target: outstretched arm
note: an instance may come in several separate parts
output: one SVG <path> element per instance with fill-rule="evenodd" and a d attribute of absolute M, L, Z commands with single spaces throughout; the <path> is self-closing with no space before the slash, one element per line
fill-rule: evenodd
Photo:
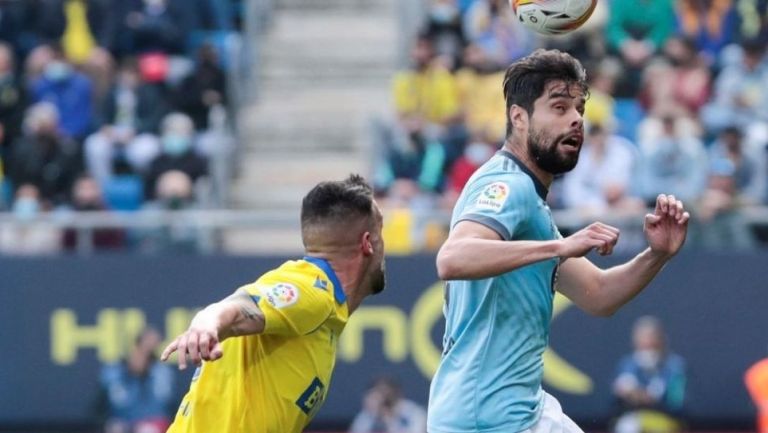
<path fill-rule="evenodd" d="M 605 316 L 611 315 L 628 302 L 647 286 L 663 267 L 680 249 L 684 243 L 690 216 L 684 209 L 682 202 L 672 196 L 660 195 L 657 199 L 655 213 L 646 215 L 644 228 L 649 245 L 647 249 L 626 263 L 606 270 L 602 270 L 583 257 L 564 261 L 561 266 L 557 289 L 582 309 L 594 315 Z"/>
<path fill-rule="evenodd" d="M 219 302 L 210 305 L 196 314 L 188 329 L 167 346 L 161 356 L 161 361 L 166 361 L 173 352 L 178 351 L 179 368 L 183 370 L 187 365 L 187 355 L 191 362 L 197 365 L 203 360 L 212 361 L 219 359 L 223 355 L 221 344 L 225 339 L 234 336 L 257 334 L 263 331 L 265 324 L 264 315 L 256 303 L 245 290 L 241 289 L 230 296 Z"/>

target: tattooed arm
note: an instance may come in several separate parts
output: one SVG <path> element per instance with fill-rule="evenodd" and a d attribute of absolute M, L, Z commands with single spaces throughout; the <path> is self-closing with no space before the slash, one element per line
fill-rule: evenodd
<path fill-rule="evenodd" d="M 230 337 L 236 336 L 256 334 L 264 330 L 265 322 L 263 313 L 248 293 L 241 289 L 223 300 L 210 305 L 195 315 L 188 329 L 167 346 L 160 359 L 165 361 L 174 351 L 178 351 L 179 366 L 182 370 L 186 368 L 188 358 L 193 363 L 197 365 L 203 360 L 214 361 L 222 356 L 221 342 Z"/>

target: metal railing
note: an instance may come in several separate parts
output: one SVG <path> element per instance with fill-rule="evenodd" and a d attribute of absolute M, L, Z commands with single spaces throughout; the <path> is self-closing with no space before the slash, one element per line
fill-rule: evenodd
<path fill-rule="evenodd" d="M 166 230 L 171 233 L 193 231 L 197 234 L 199 243 L 198 253 L 226 252 L 221 240 L 222 235 L 230 231 L 258 230 L 267 233 L 278 230 L 299 232 L 300 226 L 298 212 L 282 210 L 256 210 L 250 211 L 228 210 L 145 210 L 134 212 L 84 212 L 54 211 L 29 219 L 20 219 L 10 213 L 0 213 L 0 230 L 33 229 L 70 229 L 76 232 L 76 252 L 85 255 L 94 253 L 94 234 L 101 229 L 119 229 L 139 231 Z M 628 229 L 642 229 L 644 212 L 617 214 L 606 213 L 598 217 L 593 214 L 585 214 L 576 210 L 557 210 L 552 213 L 559 228 L 564 233 L 572 232 L 598 221 Z M 768 227 L 768 207 L 752 207 L 741 210 L 740 223 L 752 227 Z M 422 223 L 427 222 L 447 228 L 450 220 L 450 212 L 438 210 L 412 211 L 413 219 Z M 254 253 L 269 252 L 274 245 L 260 242 Z M 384 212 L 386 222 L 388 210 Z"/>

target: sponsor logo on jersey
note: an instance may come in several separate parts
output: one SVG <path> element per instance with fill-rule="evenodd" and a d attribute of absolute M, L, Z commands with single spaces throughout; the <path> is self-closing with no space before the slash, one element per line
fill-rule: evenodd
<path fill-rule="evenodd" d="M 296 303 L 299 297 L 299 290 L 293 285 L 286 283 L 278 283 L 273 286 L 262 289 L 262 296 L 272 305 L 277 308 L 282 308 L 287 307 Z"/>
<path fill-rule="evenodd" d="M 509 195 L 509 188 L 504 182 L 494 182 L 483 189 L 475 204 L 477 208 L 486 209 L 498 212 L 503 208 L 503 206 Z"/>
<path fill-rule="evenodd" d="M 302 394 L 295 403 L 306 415 L 311 416 L 320 406 L 324 398 L 324 393 L 325 387 L 319 378 L 315 377 L 307 389 Z"/>

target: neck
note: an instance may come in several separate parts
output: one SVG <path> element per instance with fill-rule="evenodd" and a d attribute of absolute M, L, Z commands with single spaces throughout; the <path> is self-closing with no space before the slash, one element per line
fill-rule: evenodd
<path fill-rule="evenodd" d="M 550 188 L 554 178 L 552 174 L 541 169 L 530 154 L 521 143 L 513 141 L 513 138 L 509 138 L 505 143 L 503 149 L 514 155 L 519 161 L 525 165 L 527 169 L 533 173 L 536 177 L 546 188 Z"/>
<path fill-rule="evenodd" d="M 347 304 L 350 315 L 361 303 L 365 296 L 360 289 L 362 282 L 361 264 L 359 259 L 350 256 L 341 252 L 324 252 L 307 249 L 305 254 L 310 257 L 318 258 L 327 261 L 336 275 L 342 287 L 342 289 L 347 299 Z"/>

